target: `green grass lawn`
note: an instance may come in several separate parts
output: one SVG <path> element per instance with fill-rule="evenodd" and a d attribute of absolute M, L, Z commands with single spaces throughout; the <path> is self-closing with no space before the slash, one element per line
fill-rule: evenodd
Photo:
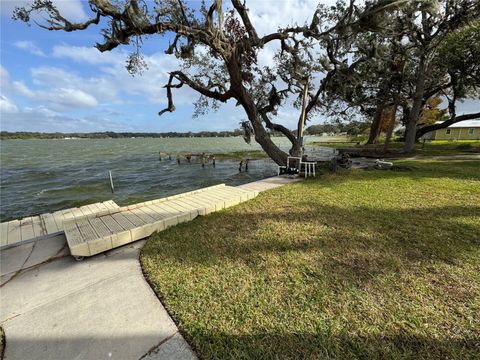
<path fill-rule="evenodd" d="M 188 340 L 203 359 L 478 359 L 480 336 L 480 161 L 402 161 L 403 171 L 374 171 L 356 170 L 323 175 L 317 178 L 263 193 L 253 200 L 230 209 L 197 219 L 152 236 L 140 254 L 145 274 Z"/>
<path fill-rule="evenodd" d="M 422 142 L 415 145 L 415 150 L 406 156 L 432 156 L 451 155 L 474 154 L 480 154 L 480 140 L 461 140 L 457 141 L 439 140 L 435 140 L 431 141 L 426 141 L 424 145 Z M 358 144 L 358 141 L 344 141 L 342 142 L 312 142 L 308 144 L 310 145 L 340 148 L 365 148 L 378 149 L 380 152 L 383 148 L 383 144 L 369 145 L 364 145 L 364 141 Z M 402 149 L 404 144 L 401 142 L 392 142 L 388 148 L 396 150 L 398 149 Z"/>

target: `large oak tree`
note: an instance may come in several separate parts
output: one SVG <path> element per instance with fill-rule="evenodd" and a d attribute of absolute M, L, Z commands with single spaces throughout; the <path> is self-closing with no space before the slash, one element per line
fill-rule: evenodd
<path fill-rule="evenodd" d="M 29 23 L 37 12 L 43 13 L 44 20 L 37 25 L 52 31 L 81 31 L 93 26 L 99 26 L 104 39 L 95 46 L 101 52 L 110 51 L 122 45 L 139 44 L 157 35 L 170 37 L 171 41 L 165 52 L 182 60 L 182 67 L 171 72 L 165 87 L 169 105 L 158 114 L 175 111 L 174 90 L 185 85 L 199 93 L 201 98 L 196 102 L 197 113 L 201 113 L 207 107 L 217 108 L 220 103 L 233 101 L 244 110 L 248 121 L 243 124 L 246 131 L 251 133 L 267 154 L 278 164 L 286 164 L 287 154 L 274 144 L 270 137 L 272 131 L 285 135 L 292 144 L 290 154 L 301 155 L 301 131 L 307 118 L 322 106 L 321 98 L 335 74 L 348 72 L 355 63 L 348 65 L 347 57 L 349 40 L 353 34 L 366 30 L 375 17 L 389 7 L 390 0 L 383 1 L 381 6 L 374 4 L 358 6 L 353 0 L 348 4 L 340 2 L 334 7 L 319 6 L 311 11 L 311 17 L 302 24 L 275 29 L 265 35 L 259 35 L 250 18 L 246 3 L 239 0 L 231 0 L 225 13 L 222 0 L 213 0 L 208 4 L 203 2 L 200 8 L 189 7 L 184 0 L 157 0 L 154 4 L 138 0 L 130 0 L 121 2 L 110 0 L 88 0 L 92 18 L 82 23 L 71 22 L 61 14 L 50 0 L 34 0 L 30 6 L 16 8 L 14 18 Z M 274 121 L 279 108 L 289 102 L 300 108 L 297 133 Z M 262 49 L 273 44 L 278 49 L 276 65 L 262 67 L 258 66 L 257 55 Z M 132 73 L 138 72 L 145 64 L 138 48 L 130 57 L 127 68 Z"/>

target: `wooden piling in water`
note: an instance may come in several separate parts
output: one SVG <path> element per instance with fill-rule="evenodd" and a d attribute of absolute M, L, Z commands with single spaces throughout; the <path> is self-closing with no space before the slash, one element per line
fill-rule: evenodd
<path fill-rule="evenodd" d="M 111 192 L 114 193 L 114 186 L 113 182 L 112 175 L 111 171 L 109 169 L 109 176 L 110 180 Z"/>

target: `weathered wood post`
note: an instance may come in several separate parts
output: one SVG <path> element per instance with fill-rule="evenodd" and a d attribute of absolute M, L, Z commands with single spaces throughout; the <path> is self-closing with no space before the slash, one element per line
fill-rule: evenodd
<path fill-rule="evenodd" d="M 110 170 L 109 171 L 110 184 L 112 193 L 114 193 L 114 186 L 112 176 L 112 174 Z"/>

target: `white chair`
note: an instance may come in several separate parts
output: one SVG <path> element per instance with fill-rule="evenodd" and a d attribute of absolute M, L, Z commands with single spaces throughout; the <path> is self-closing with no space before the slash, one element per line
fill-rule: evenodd
<path fill-rule="evenodd" d="M 312 176 L 315 177 L 316 175 L 315 171 L 316 167 L 316 162 L 306 161 L 305 162 L 301 162 L 301 165 L 304 165 L 304 174 L 306 179 L 308 176 Z"/>

